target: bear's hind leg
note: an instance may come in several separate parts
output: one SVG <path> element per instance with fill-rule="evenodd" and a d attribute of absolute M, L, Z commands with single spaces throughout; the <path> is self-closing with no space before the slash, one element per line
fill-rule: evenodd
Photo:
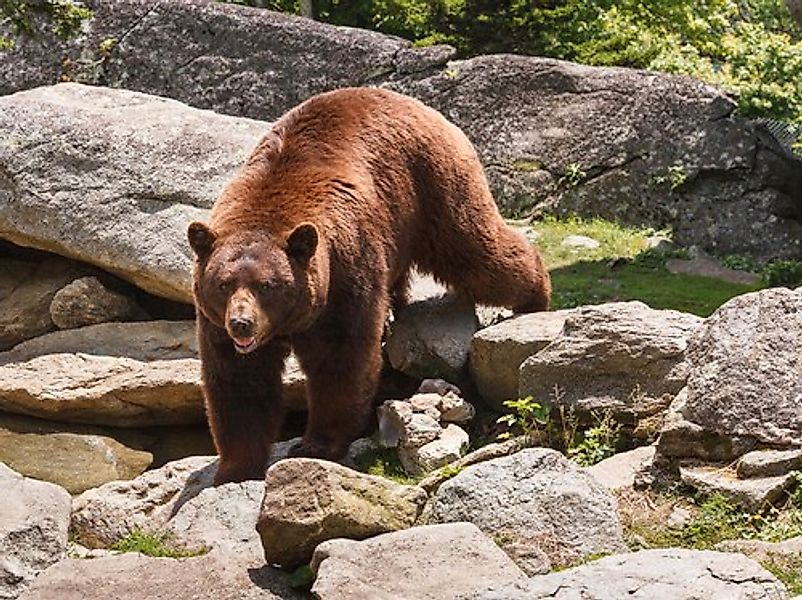
<path fill-rule="evenodd" d="M 440 241 L 432 253 L 419 261 L 420 267 L 446 283 L 459 293 L 479 304 L 508 307 L 517 312 L 532 312 L 548 310 L 551 293 L 550 276 L 539 252 L 524 236 L 511 229 L 499 218 L 497 224 L 489 223 L 483 224 L 484 229 L 492 227 L 492 234 L 488 235 L 486 229 L 477 235 L 456 235 L 446 241 Z"/>
<path fill-rule="evenodd" d="M 235 352 L 231 339 L 199 314 L 198 318 L 200 349 L 207 417 L 219 459 L 218 469 L 214 481 L 215 485 L 263 478 L 273 443 L 278 438 L 284 417 L 281 398 L 282 386 L 281 375 L 288 348 L 287 343 L 273 342 L 244 355 Z"/>

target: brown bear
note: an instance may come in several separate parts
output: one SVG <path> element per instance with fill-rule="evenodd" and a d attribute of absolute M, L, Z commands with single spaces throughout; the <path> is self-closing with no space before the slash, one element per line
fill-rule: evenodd
<path fill-rule="evenodd" d="M 197 221 L 189 226 L 188 237 L 195 254 L 194 285 L 200 354 L 208 420 L 220 458 L 216 484 L 263 477 L 271 446 L 282 424 L 281 373 L 291 347 L 307 377 L 308 419 L 305 435 L 290 455 L 338 459 L 367 426 L 382 364 L 381 341 L 388 307 L 400 308 L 406 300 L 410 267 L 416 266 L 474 302 L 509 307 L 521 313 L 548 309 L 551 280 L 538 252 L 523 236 L 508 227 L 498 213 L 475 150 L 462 132 L 436 111 L 411 98 L 384 89 L 354 88 L 328 92 L 307 100 L 281 117 L 257 146 L 238 175 L 226 186 L 213 208 L 208 226 Z"/>

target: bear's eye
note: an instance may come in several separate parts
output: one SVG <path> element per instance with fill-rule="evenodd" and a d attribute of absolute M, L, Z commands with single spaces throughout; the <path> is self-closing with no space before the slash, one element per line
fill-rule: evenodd
<path fill-rule="evenodd" d="M 228 290 L 230 286 L 230 282 L 226 281 L 222 281 L 218 283 L 218 287 L 220 291 L 226 291 Z"/>

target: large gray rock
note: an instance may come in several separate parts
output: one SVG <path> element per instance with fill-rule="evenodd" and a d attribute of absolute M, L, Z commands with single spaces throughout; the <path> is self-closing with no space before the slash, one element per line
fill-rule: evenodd
<path fill-rule="evenodd" d="M 126 323 L 106 323 L 69 330 L 52 332 L 18 344 L 11 350 L 0 353 L 0 405 L 5 410 L 44 416 L 72 413 L 71 421 L 126 426 L 170 422 L 203 422 L 201 382 L 194 321 L 143 321 Z M 302 409 L 306 407 L 305 384 L 306 378 L 292 354 L 287 362 L 283 376 L 283 399 L 290 408 Z M 148 405 L 120 407 L 120 399 L 132 399 L 135 393 L 149 393 Z M 170 405 L 179 408 L 184 400 L 189 402 L 183 417 L 170 413 Z M 91 377 L 84 366 L 98 376 L 89 385 L 83 386 Z M 135 364 L 131 373 L 120 374 L 119 369 Z M 169 390 L 162 395 L 160 390 L 181 389 L 182 393 L 171 396 Z M 101 390 L 106 390 L 115 397 L 109 402 Z M 157 373 L 167 373 L 168 379 L 159 381 Z M 171 368 L 175 374 L 174 382 L 168 381 Z M 53 383 L 46 389 L 42 388 L 42 381 Z M 31 371 L 31 364 L 41 371 Z"/>
<path fill-rule="evenodd" d="M 0 409 L 15 413 L 76 423 L 133 427 L 137 426 L 199 423 L 205 420 L 200 380 L 200 368 L 198 359 L 159 360 L 144 362 L 124 357 L 102 356 L 81 353 L 69 354 L 42 355 L 24 362 L 10 363 L 0 366 Z"/>
<path fill-rule="evenodd" d="M 702 321 L 699 317 L 671 310 L 653 310 L 640 301 L 581 307 L 568 316 L 561 333 L 550 345 L 525 361 L 520 368 L 520 397 L 532 396 L 535 400 L 573 407 L 582 415 L 595 410 L 610 410 L 631 422 L 650 416 L 666 408 L 685 383 L 687 372 L 683 359 L 688 337 Z"/>
<path fill-rule="evenodd" d="M 504 411 L 503 401 L 517 399 L 519 390 L 519 366 L 528 358 L 543 349 L 559 335 L 567 318 L 571 311 L 559 310 L 557 311 L 519 315 L 478 331 L 472 339 L 469 362 L 470 373 L 482 398 L 497 410 Z"/>
<path fill-rule="evenodd" d="M 618 600 L 625 598 L 640 600 L 782 600 L 790 597 L 786 589 L 773 575 L 754 561 L 739 554 L 679 549 L 657 549 L 608 557 L 588 564 L 548 575 L 534 577 L 525 583 L 513 584 L 468 596 L 473 600 L 571 600 L 580 598 L 584 600 Z"/>
<path fill-rule="evenodd" d="M 599 68 L 534 57 L 495 55 L 454 62 L 430 77 L 405 79 L 392 85 L 436 107 L 466 132 L 476 145 L 498 202 L 508 210 L 520 212 L 528 208 L 564 215 L 599 216 L 621 222 L 672 227 L 675 240 L 684 245 L 697 245 L 714 254 L 750 254 L 762 257 L 802 257 L 802 164 L 759 127 L 734 116 L 735 103 L 719 90 L 689 78 L 621 68 Z"/>
<path fill-rule="evenodd" d="M 368 31 L 332 26 L 293 16 L 205 0 L 89 0 L 87 4 L 94 10 L 94 17 L 83 24 L 83 35 L 65 43 L 46 33 L 34 40 L 20 39 L 15 49 L 0 56 L 0 92 L 5 94 L 38 85 L 55 84 L 63 74 L 68 78 L 175 98 L 190 105 L 223 113 L 271 120 L 313 94 L 336 88 L 371 84 L 404 73 L 420 72 L 445 63 L 455 52 L 449 47 L 415 49 L 409 41 Z M 109 39 L 112 43 L 110 53 L 102 50 Z"/>
<path fill-rule="evenodd" d="M 23 246 L 34 247 L 85 261 L 112 272 L 157 295 L 191 303 L 190 251 L 185 236 L 189 221 L 205 218 L 207 209 L 268 127 L 266 123 L 193 109 L 172 100 L 127 91 L 70 84 L 61 84 L 0 97 L 0 226 L 0 236 Z"/>
<path fill-rule="evenodd" d="M 25 340 L 31 339 L 55 328 L 49 310 L 52 299 L 61 288 L 76 278 L 86 273 L 86 268 L 70 261 L 55 257 L 40 260 L 29 259 L 0 258 L 0 351 L 8 349 Z M 2 189 L 2 179 L 0 179 L 0 189 Z M 4 204 L 0 200 L 0 208 Z"/>
<path fill-rule="evenodd" d="M 0 504 L 0 599 L 15 599 L 32 581 L 38 573 L 63 558 L 66 549 L 70 509 L 70 496 L 64 489 L 52 484 L 25 478 L 0 462 L 0 487 L 3 491 L 3 498 Z"/>
<path fill-rule="evenodd" d="M 616 513 L 616 502 L 607 490 L 583 470 L 554 450 L 541 448 L 533 448 L 468 467 L 440 486 L 427 507 L 425 518 L 428 523 L 464 521 L 473 523 L 505 548 L 533 546 L 541 548 L 554 565 L 565 565 L 592 554 L 621 551 L 625 548 L 621 526 Z"/>
<path fill-rule="evenodd" d="M 154 558 L 134 553 L 90 559 L 67 559 L 46 570 L 22 598 L 26 600 L 104 600 L 111 598 L 124 598 L 128 600 L 161 600 L 203 598 L 211 600 L 299 600 L 305 596 L 288 586 L 288 576 L 252 557 L 213 553 L 196 558 L 184 559 Z"/>
<path fill-rule="evenodd" d="M 717 494 L 729 499 L 732 503 L 742 506 L 746 511 L 755 512 L 766 508 L 786 496 L 785 492 L 795 483 L 795 477 L 789 473 L 775 476 L 763 477 L 738 478 L 731 468 L 719 466 L 695 466 L 679 467 L 679 476 L 683 484 L 698 490 L 707 496 Z"/>
<path fill-rule="evenodd" d="M 86 491 L 74 499 L 70 527 L 77 541 L 90 548 L 104 548 L 110 546 L 136 529 L 152 532 L 161 532 L 165 530 L 168 522 L 185 504 L 212 485 L 217 463 L 214 457 L 197 456 L 170 463 L 159 469 L 149 471 L 130 481 L 114 481 Z"/>
<path fill-rule="evenodd" d="M 357 472 L 343 466 L 323 460 L 296 458 L 280 461 L 269 468 L 265 478 L 265 491 L 257 524 L 267 564 L 278 564 L 285 567 L 295 567 L 309 560 L 315 547 L 325 540 L 341 537 L 360 539 L 383 533 L 411 527 L 419 515 L 426 500 L 426 493 L 420 488 L 398 484 L 386 479 Z"/>
<path fill-rule="evenodd" d="M 194 321 L 143 321 L 127 323 L 106 323 L 83 327 L 78 329 L 52 332 L 19 344 L 11 350 L 0 353 L 0 365 L 25 362 L 41 356 L 50 354 L 79 353 L 98 356 L 119 356 L 146 362 L 152 361 L 191 358 L 197 357 L 197 347 Z"/>
<path fill-rule="evenodd" d="M 404 531 L 383 534 L 360 542 L 341 539 L 327 541 L 317 547 L 311 564 L 317 576 L 311 592 L 321 600 L 349 600 L 360 598 L 375 600 L 391 600 L 399 598 L 414 598 L 420 600 L 445 600 L 463 598 L 465 594 L 487 586 L 523 579 L 524 574 L 497 546 L 476 527 L 468 522 L 410 528 Z"/>
<path fill-rule="evenodd" d="M 802 446 L 802 376 L 802 291 L 775 288 L 736 297 L 724 304 L 691 337 L 685 354 L 689 367 L 687 385 L 672 404 L 666 427 L 661 434 L 658 451 L 663 458 L 692 457 L 724 461 L 736 458 L 756 442 L 780 448 Z"/>

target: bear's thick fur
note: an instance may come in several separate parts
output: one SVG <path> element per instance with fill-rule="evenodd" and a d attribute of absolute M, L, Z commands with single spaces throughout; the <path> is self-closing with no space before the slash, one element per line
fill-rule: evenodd
<path fill-rule="evenodd" d="M 200 352 L 209 423 L 220 458 L 216 483 L 263 477 L 266 461 L 282 422 L 281 377 L 284 361 L 292 346 L 306 375 L 309 412 L 307 430 L 292 455 L 339 459 L 367 425 L 382 363 L 381 340 L 388 307 L 401 307 L 406 301 L 409 271 L 413 264 L 477 303 L 506 306 L 521 312 L 547 310 L 550 296 L 550 277 L 536 249 L 504 223 L 498 212 L 476 154 L 468 139 L 439 113 L 408 97 L 382 89 L 360 88 L 327 92 L 302 103 L 277 121 L 215 203 L 209 225 L 191 223 L 188 237 L 195 254 L 194 283 Z"/>

